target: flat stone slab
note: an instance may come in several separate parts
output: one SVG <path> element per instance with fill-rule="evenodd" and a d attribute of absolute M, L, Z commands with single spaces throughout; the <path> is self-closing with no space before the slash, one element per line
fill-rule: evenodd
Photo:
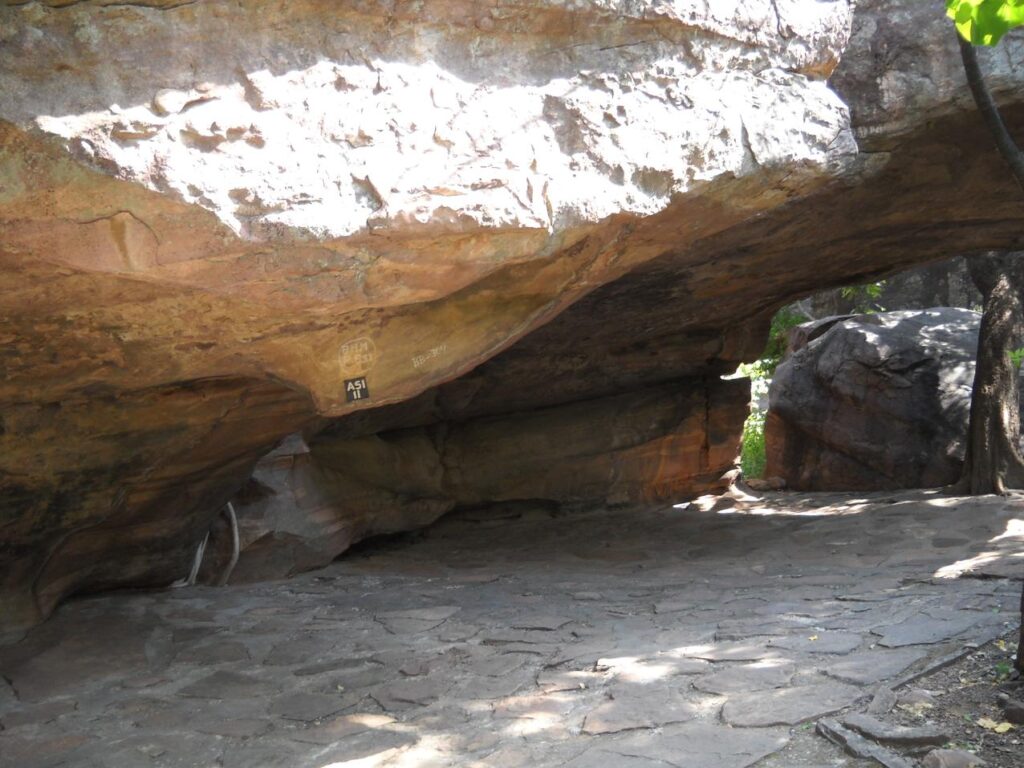
<path fill-rule="evenodd" d="M 364 713 L 336 717 L 317 726 L 293 731 L 288 734 L 291 739 L 312 744 L 327 745 L 366 731 L 383 728 L 395 722 L 394 718 L 386 715 Z"/>
<path fill-rule="evenodd" d="M 396 634 L 402 634 L 424 632 L 436 628 L 460 610 L 457 606 L 440 606 L 430 608 L 385 612 L 376 614 L 374 618 L 390 632 Z"/>
<path fill-rule="evenodd" d="M 592 748 L 575 760 L 565 764 L 574 768 L 608 768 L 615 767 L 660 768 L 666 765 L 699 768 L 746 768 L 785 748 L 790 738 L 787 732 L 775 729 L 753 730 L 736 730 L 707 722 L 695 722 L 665 730 L 654 737 L 646 735 L 630 736 L 611 745 Z"/>
<path fill-rule="evenodd" d="M 852 714 L 843 718 L 843 725 L 877 742 L 898 746 L 911 747 L 934 746 L 941 746 L 950 740 L 950 735 L 938 728 L 926 726 L 910 727 L 899 726 L 887 723 L 865 714 Z"/>
<path fill-rule="evenodd" d="M 229 720 L 217 720 L 197 725 L 195 729 L 202 733 L 242 739 L 261 735 L 269 730 L 273 725 L 270 720 L 262 718 L 240 718 Z"/>
<path fill-rule="evenodd" d="M 834 631 L 810 631 L 803 634 L 769 640 L 768 647 L 775 647 L 803 653 L 832 654 L 846 654 L 852 652 L 862 645 L 864 639 L 862 635 L 853 633 Z"/>
<path fill-rule="evenodd" d="M 77 707 L 77 702 L 70 699 L 55 699 L 42 704 L 20 708 L 0 709 L 0 725 L 7 729 L 11 729 L 25 725 L 41 724 L 51 722 L 62 716 L 75 711 Z"/>
<path fill-rule="evenodd" d="M 321 658 L 335 645 L 330 638 L 318 637 L 317 636 L 290 639 L 274 646 L 263 660 L 262 664 L 270 666 L 308 665 L 312 659 Z"/>
<path fill-rule="evenodd" d="M 176 664 L 191 664 L 208 665 L 249 660 L 250 656 L 248 649 L 245 644 L 237 641 L 225 641 L 219 642 L 215 639 L 206 643 L 178 646 L 174 658 Z"/>
<path fill-rule="evenodd" d="M 871 761 L 886 768 L 915 768 L 914 762 L 876 743 L 828 718 L 824 718 L 817 723 L 816 729 L 819 734 L 830 741 L 844 748 L 844 750 L 855 757 Z"/>
<path fill-rule="evenodd" d="M 710 644 L 696 645 L 683 648 L 679 651 L 692 658 L 701 659 L 709 661 L 755 661 L 770 658 L 780 658 L 780 651 L 768 647 L 766 643 L 749 641 Z"/>
<path fill-rule="evenodd" d="M 731 696 L 723 707 L 722 716 L 726 723 L 739 727 L 758 727 L 795 725 L 837 712 L 854 703 L 863 693 L 860 689 L 839 683 L 824 683 L 811 685 Z"/>
<path fill-rule="evenodd" d="M 582 732 L 592 735 L 615 733 L 629 730 L 658 727 L 674 723 L 686 722 L 695 718 L 701 711 L 690 702 L 685 700 L 677 689 L 652 687 L 640 685 L 613 688 L 609 691 L 609 699 L 598 705 L 588 712 L 583 723 Z"/>
<path fill-rule="evenodd" d="M 241 699 L 265 696 L 274 690 L 274 685 L 246 674 L 228 671 L 217 671 L 179 690 L 177 695 L 192 698 L 217 699 Z"/>
<path fill-rule="evenodd" d="M 823 668 L 824 673 L 841 681 L 858 685 L 867 685 L 895 677 L 909 667 L 927 656 L 927 651 L 907 648 L 893 651 L 879 650 L 859 652 L 846 657 Z"/>
<path fill-rule="evenodd" d="M 797 670 L 792 663 L 752 663 L 728 668 L 710 675 L 694 680 L 693 685 L 698 690 L 715 694 L 737 694 L 746 692 L 779 688 L 788 685 Z"/>
<path fill-rule="evenodd" d="M 451 686 L 451 681 L 435 678 L 411 678 L 380 687 L 372 690 L 371 694 L 384 710 L 389 712 L 406 710 L 412 707 L 420 707 L 425 706 L 436 700 L 446 692 Z"/>
<path fill-rule="evenodd" d="M 948 640 L 965 632 L 984 620 L 986 616 L 976 615 L 963 615 L 951 618 L 935 618 L 924 615 L 912 617 L 898 624 L 873 632 L 881 637 L 877 644 L 887 647 L 898 647 L 923 644 L 934 644 Z"/>

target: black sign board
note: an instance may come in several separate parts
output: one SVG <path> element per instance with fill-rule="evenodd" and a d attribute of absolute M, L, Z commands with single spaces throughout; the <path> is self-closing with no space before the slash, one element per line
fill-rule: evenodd
<path fill-rule="evenodd" d="M 365 377 L 345 380 L 345 389 L 347 402 L 352 402 L 369 398 L 369 391 L 367 381 Z"/>

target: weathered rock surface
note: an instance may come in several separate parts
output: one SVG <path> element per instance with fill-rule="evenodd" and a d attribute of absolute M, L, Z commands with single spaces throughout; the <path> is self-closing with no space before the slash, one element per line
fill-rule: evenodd
<path fill-rule="evenodd" d="M 717 387 L 718 377 L 759 353 L 766 320 L 776 306 L 801 293 L 961 250 L 1004 247 L 1017 240 L 1022 216 L 965 95 L 946 19 L 916 0 L 848 2 L 757 2 L 738 4 L 534 0 L 490 5 L 294 2 L 62 2 L 7 3 L 0 12 L 0 337 L 3 341 L 0 448 L 0 606 L 7 630 L 33 623 L 66 594 L 124 584 L 162 584 L 186 574 L 194 547 L 258 461 L 287 434 L 308 436 L 310 456 L 274 470 L 270 488 L 305 488 L 331 545 L 312 549 L 305 533 L 279 538 L 296 552 L 289 570 L 322 561 L 350 535 L 426 520 L 448 504 L 523 498 L 630 500 L 686 496 L 718 482 L 743 422 L 738 393 Z M 1019 99 L 1013 41 L 987 60 L 998 96 Z M 252 517 L 268 533 L 274 513 L 268 500 Z M 360 490 L 351 508 L 333 496 L 337 487 Z M 556 424 L 556 440 L 537 431 Z"/>
<path fill-rule="evenodd" d="M 791 489 L 860 490 L 943 486 L 958 480 L 966 440 L 980 314 L 950 307 L 925 310 L 882 313 L 819 321 L 803 330 L 790 357 L 779 366 L 769 393 L 769 414 L 766 422 L 767 474 L 782 476 Z"/>

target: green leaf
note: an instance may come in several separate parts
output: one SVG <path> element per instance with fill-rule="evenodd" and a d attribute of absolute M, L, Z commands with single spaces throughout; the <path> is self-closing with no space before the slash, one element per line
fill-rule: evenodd
<path fill-rule="evenodd" d="M 975 45 L 991 46 L 997 44 L 1008 31 L 1024 24 L 1024 0 L 946 0 L 947 16 L 952 19 L 962 37 Z"/>

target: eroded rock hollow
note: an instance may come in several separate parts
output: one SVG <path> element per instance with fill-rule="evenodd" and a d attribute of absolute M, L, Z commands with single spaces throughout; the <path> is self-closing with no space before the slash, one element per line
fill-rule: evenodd
<path fill-rule="evenodd" d="M 772 310 L 798 295 L 961 251 L 1018 245 L 1021 208 L 966 94 L 942 4 L 907 0 L 708 3 L 685 0 L 532 0 L 493 2 L 64 2 L 8 2 L 0 11 L 0 411 L 0 608 L 6 630 L 29 626 L 68 594 L 122 585 L 165 584 L 187 573 L 193 551 L 224 504 L 238 492 L 246 530 L 276 574 L 327 560 L 361 535 L 420 524 L 457 505 L 526 499 L 623 504 L 677 499 L 718 487 L 732 464 L 746 407 L 745 387 L 719 378 L 759 354 Z M 985 65 L 1015 124 L 1019 49 L 1013 41 Z M 297 449 L 256 463 L 290 434 Z M 290 524 L 273 510 L 281 506 L 304 513 Z"/>

